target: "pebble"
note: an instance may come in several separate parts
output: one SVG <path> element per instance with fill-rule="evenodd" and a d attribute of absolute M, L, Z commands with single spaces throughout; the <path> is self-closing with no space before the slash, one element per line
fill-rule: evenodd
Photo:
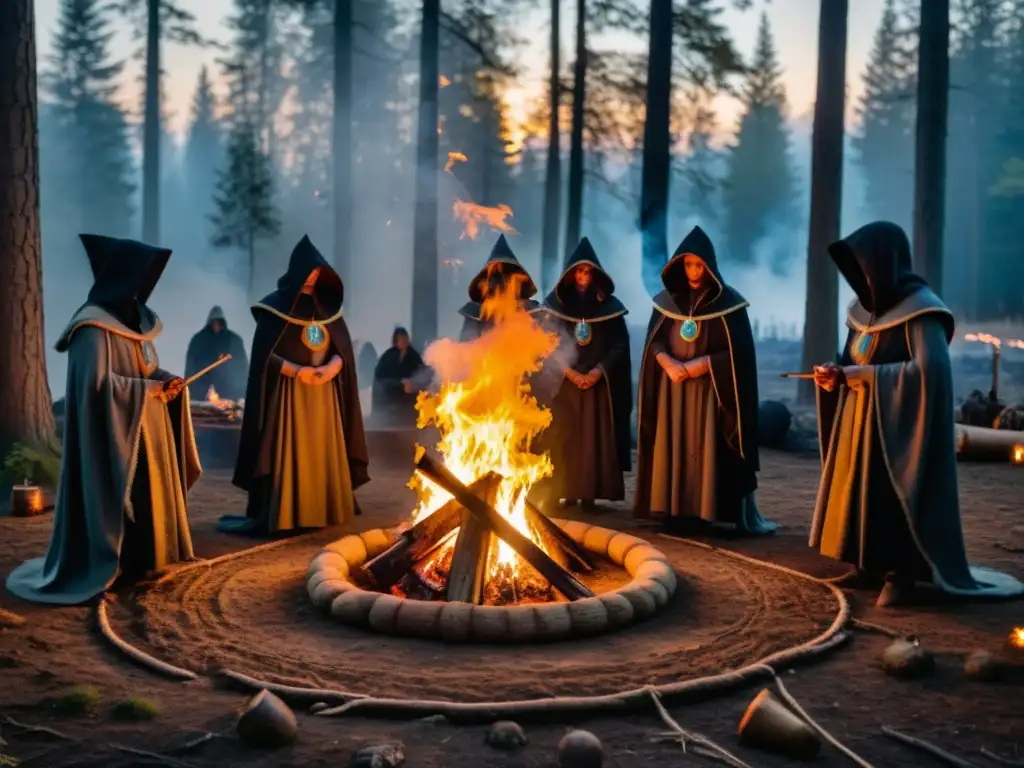
<path fill-rule="evenodd" d="M 367 747 L 362 748 L 354 753 L 349 763 L 350 768 L 394 768 L 404 763 L 404 746 L 402 742 L 395 742 L 386 744 Z"/>
<path fill-rule="evenodd" d="M 314 715 L 320 712 L 330 708 L 329 704 L 325 702 L 317 702 L 309 707 L 309 713 Z"/>
<path fill-rule="evenodd" d="M 558 746 L 558 761 L 559 768 L 602 768 L 604 760 L 604 751 L 600 740 L 593 733 L 583 730 L 573 730 L 565 735 Z"/>
<path fill-rule="evenodd" d="M 994 654 L 980 649 L 968 655 L 964 664 L 964 671 L 967 676 L 980 681 L 989 682 L 998 679 L 1001 671 L 1001 664 Z"/>
<path fill-rule="evenodd" d="M 498 721 L 491 726 L 485 738 L 485 743 L 496 749 L 509 751 L 517 749 L 527 743 L 527 738 L 524 731 L 520 725 L 512 721 Z"/>
<path fill-rule="evenodd" d="M 883 653 L 882 660 L 885 673 L 891 676 L 904 679 L 916 679 L 932 672 L 935 667 L 934 657 L 922 648 L 919 643 L 901 639 L 897 639 L 887 647 Z"/>

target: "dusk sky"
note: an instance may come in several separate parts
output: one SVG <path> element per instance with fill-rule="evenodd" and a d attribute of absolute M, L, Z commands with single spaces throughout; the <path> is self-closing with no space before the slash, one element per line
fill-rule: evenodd
<path fill-rule="evenodd" d="M 813 106 L 816 75 L 818 0 L 773 0 L 755 4 L 754 10 L 743 13 L 728 9 L 722 15 L 742 53 L 746 56 L 753 50 L 761 7 L 767 10 L 777 42 L 792 118 L 804 116 Z M 217 78 L 219 74 L 215 61 L 216 52 L 164 45 L 164 67 L 168 74 L 166 85 L 172 130 L 181 133 L 188 119 L 190 101 L 200 68 L 205 62 Z M 874 32 L 881 16 L 884 0 L 857 0 L 850 3 L 847 73 L 851 111 L 861 91 L 861 78 L 870 49 Z M 524 30 L 524 37 L 538 42 L 522 52 L 524 70 L 517 87 L 507 97 L 512 119 L 522 119 L 527 104 L 546 89 L 544 70 L 547 58 L 545 34 L 548 14 L 537 12 L 531 28 Z M 194 13 L 203 34 L 225 42 L 231 38 L 224 22 L 232 10 L 232 0 L 181 0 L 181 5 Z M 36 0 L 39 59 L 44 68 L 58 18 L 60 0 Z M 124 104 L 133 108 L 140 104 L 137 64 L 133 62 L 125 72 L 121 97 Z M 571 62 L 574 12 L 572 0 L 565 0 L 563 7 L 563 58 Z M 127 24 L 121 24 L 112 45 L 112 53 L 119 58 L 128 58 L 134 47 Z M 722 100 L 718 105 L 719 122 L 723 129 L 731 132 L 737 112 L 737 104 Z"/>

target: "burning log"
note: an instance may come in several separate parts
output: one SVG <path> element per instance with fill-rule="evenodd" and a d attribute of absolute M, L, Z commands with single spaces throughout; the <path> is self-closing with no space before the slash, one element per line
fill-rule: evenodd
<path fill-rule="evenodd" d="M 594 564 L 583 548 L 547 516 L 527 500 L 526 505 L 526 516 L 528 521 L 541 538 L 544 545 L 548 552 L 555 553 L 563 553 L 574 563 L 575 569 L 582 572 L 589 573 L 594 570 Z M 564 567 L 567 563 L 558 563 Z"/>
<path fill-rule="evenodd" d="M 492 541 L 492 534 L 486 522 L 477 516 L 464 512 L 456 543 L 448 580 L 446 596 L 448 601 L 470 603 L 479 605 L 483 603 L 483 597 L 487 574 L 487 563 Z M 486 502 L 489 508 L 493 506 L 494 501 L 493 494 Z"/>
<path fill-rule="evenodd" d="M 1024 444 L 1024 432 L 976 427 L 959 423 L 956 428 L 958 458 L 964 460 L 983 461 L 987 460 L 1016 462 L 1015 458 L 1017 447 Z"/>
<path fill-rule="evenodd" d="M 475 518 L 486 525 L 489 530 L 507 544 L 570 601 L 594 596 L 593 592 L 560 566 L 539 547 L 521 533 L 489 504 L 479 498 L 463 484 L 440 462 L 428 454 L 424 448 L 418 446 L 415 464 L 417 469 L 453 496 Z"/>
<path fill-rule="evenodd" d="M 401 580 L 412 568 L 414 564 L 435 548 L 439 542 L 460 526 L 463 506 L 456 499 L 452 499 L 439 509 L 403 533 L 391 547 L 363 566 L 362 572 L 380 591 L 386 591 Z M 469 492 L 487 497 L 497 486 L 501 479 L 497 474 L 491 473 L 479 479 L 468 487 Z"/>

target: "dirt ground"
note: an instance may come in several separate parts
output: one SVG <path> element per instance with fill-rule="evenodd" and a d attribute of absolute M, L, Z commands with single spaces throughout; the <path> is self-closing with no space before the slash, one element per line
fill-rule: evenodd
<path fill-rule="evenodd" d="M 637 530 L 624 504 L 597 510 L 589 521 L 645 536 L 672 558 L 680 575 L 680 590 L 659 615 L 633 628 L 583 641 L 528 647 L 458 647 L 375 635 L 339 626 L 314 611 L 302 588 L 305 569 L 319 546 L 342 532 L 333 531 L 173 580 L 152 591 L 121 592 L 111 618 L 118 632 L 154 655 L 202 673 L 199 681 L 172 683 L 133 666 L 103 642 L 92 625 L 90 608 L 50 608 L 28 605 L 0 591 L 0 606 L 28 619 L 22 627 L 0 630 L 0 751 L 30 766 L 146 765 L 146 759 L 117 750 L 117 745 L 167 753 L 204 731 L 228 734 L 176 759 L 190 766 L 340 766 L 360 747 L 401 740 L 409 768 L 556 766 L 556 745 L 568 727 L 585 727 L 602 738 L 610 767 L 711 765 L 706 760 L 650 738 L 666 729 L 652 708 L 624 715 L 523 721 L 530 743 L 511 755 L 484 746 L 486 726 L 344 717 L 323 719 L 299 712 L 300 736 L 295 745 L 272 753 L 249 750 L 234 738 L 233 721 L 247 696 L 218 687 L 208 673 L 227 667 L 277 681 L 389 695 L 477 700 L 602 693 L 700 676 L 743 665 L 817 635 L 835 617 L 836 601 L 820 586 Z M 921 681 L 897 681 L 883 675 L 879 658 L 888 638 L 858 631 L 847 645 L 786 675 L 787 686 L 813 718 L 878 768 L 939 764 L 880 735 L 883 724 L 931 741 L 983 767 L 982 747 L 1007 757 L 1024 758 L 1022 684 L 968 681 L 961 668 L 964 655 L 975 649 L 997 650 L 1013 625 L 1024 625 L 1024 602 L 968 603 L 936 598 L 915 609 L 876 610 L 871 593 L 850 593 L 857 617 L 917 636 L 938 660 L 936 673 Z M 776 536 L 759 540 L 718 538 L 714 544 L 820 576 L 837 575 L 843 568 L 807 550 L 806 538 L 818 475 L 818 460 L 767 451 L 763 453 L 759 508 L 784 526 Z M 1020 520 L 1024 470 L 1006 465 L 960 465 L 964 522 L 972 560 L 1024 577 L 1024 556 L 997 547 Z M 741 714 L 762 685 L 754 684 L 731 693 L 670 708 L 682 726 L 703 733 L 756 766 L 789 766 L 789 760 L 740 748 L 735 733 Z M 207 473 L 193 492 L 190 511 L 197 553 L 207 558 L 253 544 L 215 532 L 218 515 L 243 511 L 244 499 L 221 470 Z M 358 494 L 364 512 L 351 531 L 393 524 L 405 518 L 411 505 L 407 470 L 374 455 L 371 483 Z M 31 519 L 0 518 L 0 575 L 47 548 L 52 515 Z M 104 700 L 90 716 L 57 716 L 53 704 L 67 689 L 83 684 L 97 687 Z M 159 704 L 159 715 L 148 723 L 121 722 L 111 715 L 116 701 L 141 694 Z M 69 741 L 3 724 L 5 719 L 58 729 Z M 824 766 L 850 764 L 827 747 L 812 763 Z"/>

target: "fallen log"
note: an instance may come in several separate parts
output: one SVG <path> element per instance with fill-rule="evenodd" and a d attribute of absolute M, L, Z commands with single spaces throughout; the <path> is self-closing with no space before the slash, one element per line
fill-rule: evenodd
<path fill-rule="evenodd" d="M 401 580 L 412 568 L 414 564 L 435 548 L 437 544 L 461 524 L 463 506 L 455 499 L 451 499 L 443 506 L 401 534 L 394 544 L 362 567 L 362 571 L 378 591 L 387 591 Z M 469 490 L 475 494 L 486 496 L 501 480 L 500 476 L 490 472 L 470 485 Z"/>
<path fill-rule="evenodd" d="M 463 484 L 439 461 L 426 452 L 422 446 L 418 446 L 415 463 L 416 468 L 455 497 L 470 514 L 486 524 L 489 530 L 510 546 L 570 601 L 594 596 L 593 592 L 560 566 L 540 548 L 518 530 L 487 503 L 482 500 Z"/>
<path fill-rule="evenodd" d="M 1024 432 L 1020 431 L 987 428 L 958 423 L 955 427 L 958 459 L 968 461 L 1013 461 L 1014 447 L 1024 445 Z"/>

